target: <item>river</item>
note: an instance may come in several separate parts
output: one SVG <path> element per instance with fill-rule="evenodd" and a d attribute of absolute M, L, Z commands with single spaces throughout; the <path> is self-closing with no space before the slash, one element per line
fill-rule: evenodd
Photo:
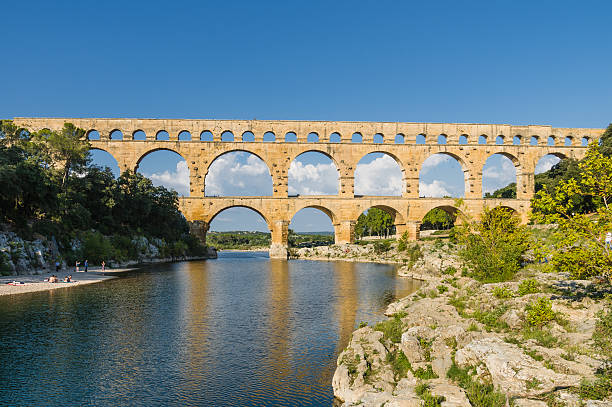
<path fill-rule="evenodd" d="M 383 318 L 383 312 L 391 298 L 406 296 L 418 287 L 415 281 L 395 277 L 395 266 L 369 263 L 270 260 L 264 252 L 222 252 L 216 260 L 155 265 L 100 283 L 67 289 L 0 297 L 0 405 L 44 405 L 48 406 L 85 405 L 278 406 L 284 405 L 329 406 L 334 402 L 331 382 L 338 355 L 347 344 L 352 332 L 361 321 L 373 323 Z"/>

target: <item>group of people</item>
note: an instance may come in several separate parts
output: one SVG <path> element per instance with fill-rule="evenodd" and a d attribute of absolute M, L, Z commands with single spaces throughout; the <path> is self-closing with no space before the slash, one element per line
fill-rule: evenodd
<path fill-rule="evenodd" d="M 55 275 L 51 275 L 48 279 L 44 280 L 50 283 L 58 283 L 59 281 L 58 277 Z M 64 277 L 63 282 L 72 282 L 72 275 L 69 275 Z"/>
<path fill-rule="evenodd" d="M 88 260 L 85 260 L 83 264 L 84 270 L 83 270 L 84 272 L 88 272 Z M 81 264 L 80 261 L 76 261 L 75 266 L 76 273 L 77 272 L 79 272 L 79 268 Z"/>

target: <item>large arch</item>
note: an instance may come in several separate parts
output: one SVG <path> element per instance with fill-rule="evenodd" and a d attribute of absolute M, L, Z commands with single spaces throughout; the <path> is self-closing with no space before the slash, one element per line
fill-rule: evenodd
<path fill-rule="evenodd" d="M 363 156 L 356 165 L 354 172 L 354 190 L 355 195 L 388 196 L 402 196 L 406 188 L 406 181 L 405 170 L 401 161 L 396 155 L 385 151 L 373 151 Z M 386 181 L 383 184 L 382 180 Z"/>
<path fill-rule="evenodd" d="M 369 236 L 379 236 L 383 235 L 387 237 L 396 233 L 397 225 L 405 225 L 406 223 L 405 218 L 398 209 L 392 207 L 392 206 L 381 204 L 374 204 L 361 211 L 356 217 L 355 228 L 355 235 L 360 237 Z M 385 215 L 389 216 L 381 223 L 376 221 L 369 216 L 373 215 L 375 218 L 379 210 Z"/>
<path fill-rule="evenodd" d="M 419 197 L 464 197 L 471 192 L 469 181 L 470 175 L 469 170 L 463 159 L 455 154 L 448 152 L 440 152 L 431 155 L 424 160 L 421 165 L 419 171 Z M 446 175 L 441 178 L 441 174 Z M 450 179 L 449 183 L 449 174 L 451 174 Z"/>
<path fill-rule="evenodd" d="M 315 205 L 311 206 L 306 206 L 296 211 L 291 218 L 288 226 L 290 231 L 293 231 L 297 233 L 304 233 L 311 234 L 318 233 L 331 234 L 334 238 L 331 243 L 335 242 L 335 228 L 333 220 L 335 216 L 329 209 L 320 206 Z"/>
<path fill-rule="evenodd" d="M 291 219 L 293 219 L 297 213 L 305 209 L 310 209 L 308 208 L 316 209 L 327 215 L 333 225 L 338 224 L 338 218 L 333 210 L 324 206 L 315 204 L 306 204 L 298 205 L 291 215 Z"/>
<path fill-rule="evenodd" d="M 289 195 L 338 195 L 340 192 L 340 173 L 339 168 L 334 158 L 329 154 L 323 151 L 316 149 L 308 149 L 297 154 L 291 161 L 288 172 L 288 187 Z M 334 173 L 336 177 L 334 180 Z"/>
<path fill-rule="evenodd" d="M 101 148 L 97 147 L 93 147 L 89 150 L 89 154 L 91 159 L 91 164 L 103 168 L 107 167 L 110 168 L 115 178 L 119 177 L 121 170 L 119 166 L 118 162 L 114 156 L 109 152 Z"/>
<path fill-rule="evenodd" d="M 154 185 L 161 186 L 174 190 L 182 196 L 190 197 L 190 171 L 186 159 L 178 152 L 170 148 L 158 148 L 145 152 L 137 161 L 134 171 L 140 173 L 153 181 Z"/>
<path fill-rule="evenodd" d="M 262 157 L 256 153 L 245 149 L 231 149 L 216 156 L 208 165 L 204 173 L 205 196 L 272 196 L 273 190 L 273 182 L 270 167 Z"/>
<path fill-rule="evenodd" d="M 489 156 L 483 165 L 482 170 L 482 198 L 499 198 L 495 192 L 510 187 L 514 182 L 514 186 L 518 185 L 521 178 L 521 170 L 520 161 L 512 154 L 505 152 L 498 152 Z M 514 199 L 516 196 L 516 191 L 513 195 Z"/>
<path fill-rule="evenodd" d="M 457 216 L 462 213 L 458 208 L 450 205 L 440 205 L 432 208 L 425 214 L 421 220 L 420 229 L 421 231 L 426 230 L 438 230 L 443 229 L 443 230 L 452 228 L 455 224 L 460 222 L 461 217 Z M 436 211 L 441 211 L 448 215 L 445 219 L 440 219 L 437 215 Z"/>
<path fill-rule="evenodd" d="M 210 230 L 214 230 L 215 226 L 212 222 L 217 219 L 222 212 L 236 208 L 240 208 L 247 209 L 259 215 L 262 219 L 266 225 L 268 231 L 272 230 L 271 229 L 270 224 L 270 220 L 268 219 L 260 208 L 256 208 L 250 205 L 244 204 L 243 205 L 231 203 L 214 209 L 216 210 L 210 214 L 206 221 L 209 226 Z M 240 229 L 235 228 L 232 223 L 227 229 L 228 230 L 236 231 Z M 236 223 L 233 224 L 245 224 L 239 219 L 235 219 L 231 219 Z"/>

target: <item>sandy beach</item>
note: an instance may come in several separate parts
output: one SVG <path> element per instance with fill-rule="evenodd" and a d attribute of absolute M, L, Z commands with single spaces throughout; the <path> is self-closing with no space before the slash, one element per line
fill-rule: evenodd
<path fill-rule="evenodd" d="M 91 270 L 87 273 L 83 272 L 78 273 L 62 271 L 58 273 L 45 273 L 37 275 L 24 275 L 0 277 L 0 296 L 50 290 L 64 288 L 76 287 L 76 286 L 95 283 L 115 278 L 117 276 L 105 275 L 104 274 L 114 274 L 133 270 L 133 268 L 127 268 L 125 269 L 108 269 L 103 273 L 99 270 Z M 56 283 L 50 283 L 43 281 L 48 278 L 53 274 L 56 274 L 61 282 L 66 275 L 72 274 L 73 282 L 67 283 L 62 282 Z M 26 284 L 14 286 L 6 284 L 13 281 L 18 281 L 23 282 Z"/>

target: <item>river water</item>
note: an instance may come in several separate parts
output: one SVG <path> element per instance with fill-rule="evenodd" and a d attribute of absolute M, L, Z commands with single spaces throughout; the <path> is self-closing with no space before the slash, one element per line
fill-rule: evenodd
<path fill-rule="evenodd" d="M 361 320 L 373 323 L 383 318 L 383 312 L 390 299 L 407 295 L 418 287 L 412 280 L 396 278 L 394 266 L 365 263 L 270 260 L 265 253 L 221 252 L 218 260 L 157 265 L 131 272 L 117 279 L 76 288 L 0 297 L 0 405 L 41 405 L 50 406 L 83 405 L 270 406 L 275 405 L 331 406 L 333 399 L 331 382 L 338 354 L 348 343 L 351 334 Z"/>

